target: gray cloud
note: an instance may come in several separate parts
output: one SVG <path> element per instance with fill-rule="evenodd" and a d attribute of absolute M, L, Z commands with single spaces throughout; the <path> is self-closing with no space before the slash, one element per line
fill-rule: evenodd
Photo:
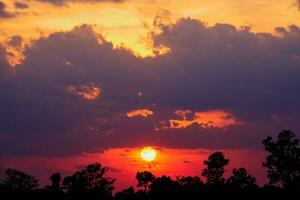
<path fill-rule="evenodd" d="M 16 48 L 21 47 L 23 42 L 23 38 L 22 37 L 18 35 L 15 35 L 13 36 L 9 39 L 8 44 L 9 45 Z"/>
<path fill-rule="evenodd" d="M 10 18 L 15 17 L 15 14 L 10 12 L 6 11 L 6 4 L 4 2 L 0 1 L 0 18 Z"/>
<path fill-rule="evenodd" d="M 157 24 L 162 33 L 149 33 L 155 47 L 165 46 L 171 48 L 170 53 L 152 58 L 137 58 L 127 49 L 115 49 L 112 44 L 94 32 L 90 26 L 86 25 L 79 26 L 68 32 L 59 32 L 38 40 L 25 50 L 25 61 L 17 67 L 16 74 L 10 73 L 7 64 L 2 63 L 0 69 L 6 69 L 2 76 L 7 78 L 0 81 L 1 96 L 0 101 L 0 119 L 2 123 L 0 130 L 0 147 L 3 155 L 66 155 L 98 150 L 99 148 L 124 147 L 144 145 L 191 148 L 259 148 L 261 140 L 268 135 L 275 134 L 286 127 L 300 132 L 298 123 L 300 116 L 299 100 L 300 74 L 300 36 L 298 27 L 278 28 L 282 36 L 277 37 L 264 33 L 255 34 L 248 29 L 239 29 L 229 24 L 218 24 L 208 27 L 198 20 L 188 19 L 180 19 L 174 24 Z M 193 125 L 184 129 L 163 129 L 155 131 L 155 125 L 161 121 L 178 117 L 173 114 L 176 109 L 189 109 L 193 111 L 205 111 L 215 109 L 221 109 L 231 113 L 245 123 L 227 128 L 203 128 L 197 125 Z M 92 101 L 86 101 L 81 94 L 77 96 L 67 90 L 70 85 L 78 87 L 84 85 L 98 85 L 101 89 L 100 96 Z M 154 115 L 144 118 L 128 118 L 125 113 L 131 110 L 148 108 L 154 111 Z M 102 40 L 100 45 L 97 40 Z M 138 96 L 141 91 L 143 96 Z"/>
<path fill-rule="evenodd" d="M 25 9 L 29 8 L 28 4 L 20 2 L 15 2 L 14 4 L 15 8 L 20 9 Z"/>

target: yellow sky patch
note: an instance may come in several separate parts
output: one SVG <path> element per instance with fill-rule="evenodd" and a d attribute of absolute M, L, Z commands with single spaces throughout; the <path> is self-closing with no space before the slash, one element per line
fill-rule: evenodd
<path fill-rule="evenodd" d="M 15 9 L 13 5 L 15 1 L 11 0 L 3 0 L 7 5 L 7 10 L 11 12 L 19 12 L 17 17 L 10 19 L 0 19 L 0 42 L 4 42 L 10 37 L 14 35 L 21 35 L 27 43 L 33 39 L 53 32 L 71 30 L 75 25 L 88 24 L 93 24 L 97 26 L 97 30 L 116 46 L 123 45 L 133 49 L 137 55 L 146 56 L 152 54 L 152 50 L 142 39 L 152 27 L 152 22 L 158 11 L 164 9 L 170 11 L 173 18 L 186 17 L 190 17 L 202 20 L 206 22 L 210 25 L 217 23 L 229 23 L 238 26 L 252 26 L 252 30 L 258 32 L 272 32 L 276 26 L 286 26 L 292 24 L 299 24 L 300 13 L 297 8 L 295 0 L 254 0 L 250 1 L 238 0 L 201 0 L 197 1 L 193 0 L 188 0 L 184 1 L 178 0 L 128 0 L 123 3 L 116 3 L 108 2 L 93 4 L 85 3 L 70 3 L 66 6 L 57 7 L 52 5 L 34 1 L 28 1 L 29 8 L 22 10 Z"/>

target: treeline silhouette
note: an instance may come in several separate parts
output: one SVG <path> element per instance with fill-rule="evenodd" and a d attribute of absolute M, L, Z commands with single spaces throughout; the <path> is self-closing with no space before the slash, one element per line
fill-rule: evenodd
<path fill-rule="evenodd" d="M 204 178 L 205 182 L 198 176 L 179 176 L 174 179 L 168 176 L 155 177 L 151 172 L 145 171 L 141 171 L 136 173 L 137 189 L 136 191 L 133 186 L 120 192 L 113 194 L 115 179 L 107 177 L 107 173 L 109 169 L 98 163 L 87 165 L 83 170 L 77 171 L 72 175 L 62 178 L 58 172 L 50 176 L 51 184 L 43 188 L 39 187 L 38 181 L 35 177 L 14 169 L 7 169 L 4 178 L 0 184 L 0 199 L 41 199 L 45 200 L 56 199 L 70 199 L 136 200 L 169 199 L 189 199 L 230 198 L 249 199 L 265 197 L 272 198 L 287 198 L 288 195 L 298 195 L 299 199 L 300 189 L 300 154 L 299 141 L 291 130 L 285 130 L 280 132 L 275 140 L 271 137 L 267 137 L 263 142 L 264 148 L 268 154 L 265 160 L 262 164 L 267 170 L 267 175 L 269 183 L 261 187 L 257 185 L 255 177 L 249 174 L 245 168 L 233 169 L 232 174 L 229 178 L 225 179 L 224 175 L 225 167 L 228 165 L 229 161 L 222 152 L 213 152 L 204 163 L 205 167 L 201 174 Z"/>

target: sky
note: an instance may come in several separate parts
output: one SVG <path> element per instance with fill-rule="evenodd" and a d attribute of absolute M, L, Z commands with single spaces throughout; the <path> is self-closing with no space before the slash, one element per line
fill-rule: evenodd
<path fill-rule="evenodd" d="M 264 155 L 261 141 L 269 135 L 276 136 L 282 129 L 291 129 L 300 137 L 300 93 L 300 1 L 296 0 L 185 0 L 69 0 L 0 0 L 0 169 L 11 167 L 31 172 L 47 184 L 47 178 L 54 170 L 69 175 L 75 170 L 90 162 L 100 162 L 112 169 L 112 176 L 118 178 L 118 190 L 136 184 L 133 177 L 137 171 L 146 169 L 160 175 L 199 175 L 205 158 L 213 151 L 221 150 L 232 159 L 227 174 L 234 167 L 247 167 L 261 184 L 265 183 L 265 175 L 261 165 Z M 146 146 L 154 146 L 159 155 L 154 163 L 146 163 L 136 153 Z M 130 183 L 123 177 L 132 177 Z"/>

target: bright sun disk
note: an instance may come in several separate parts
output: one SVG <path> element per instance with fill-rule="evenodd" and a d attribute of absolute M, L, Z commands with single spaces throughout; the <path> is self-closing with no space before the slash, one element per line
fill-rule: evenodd
<path fill-rule="evenodd" d="M 141 158 L 146 161 L 149 162 L 153 161 L 153 159 L 154 161 L 157 155 L 155 149 L 154 149 L 151 147 L 145 147 L 141 150 L 140 154 Z"/>

